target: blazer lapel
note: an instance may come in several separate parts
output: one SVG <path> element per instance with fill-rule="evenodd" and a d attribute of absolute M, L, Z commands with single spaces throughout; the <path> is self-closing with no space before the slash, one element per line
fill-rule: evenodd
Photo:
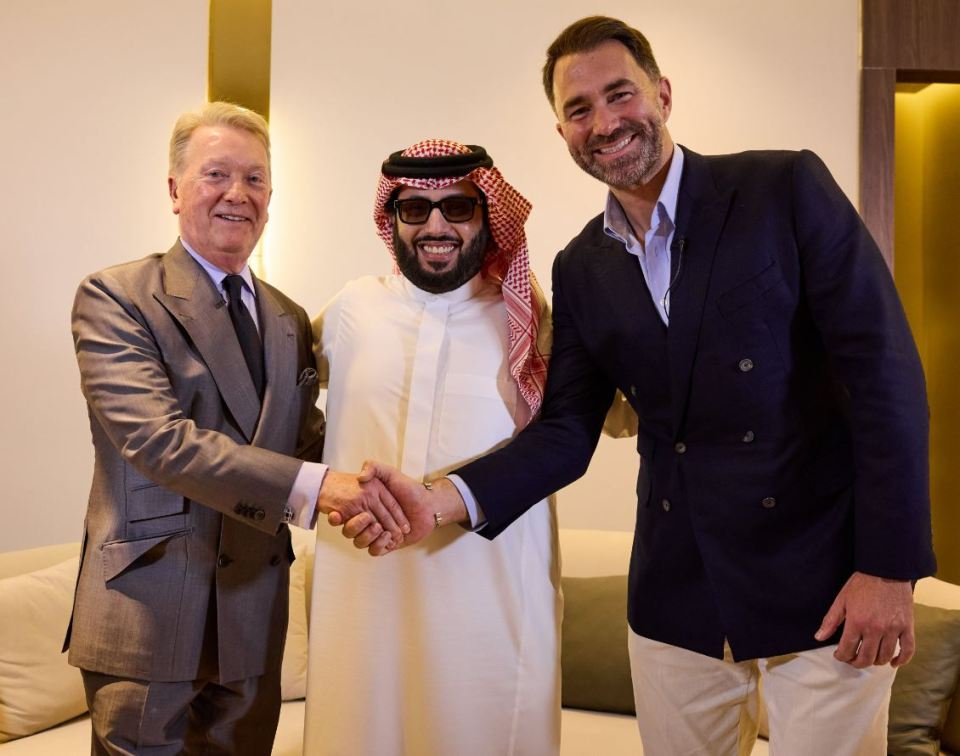
<path fill-rule="evenodd" d="M 668 336 L 669 370 L 671 385 L 673 427 L 679 431 L 683 425 L 688 404 L 691 379 L 702 319 L 713 266 L 719 240 L 730 207 L 733 191 L 727 188 L 718 188 L 715 184 L 706 160 L 700 155 L 684 149 L 685 163 L 678 200 L 677 219 L 673 253 L 681 256 L 675 286 L 671 291 Z"/>
<path fill-rule="evenodd" d="M 596 257 L 591 258 L 589 265 L 596 268 L 602 281 L 602 290 L 609 293 L 607 301 L 614 304 L 617 312 L 617 321 L 627 323 L 632 328 L 649 316 L 649 309 L 644 298 L 650 300 L 650 293 L 641 268 L 636 258 L 625 249 L 623 244 L 609 237 L 601 230 L 602 238 L 598 246 Z"/>
<path fill-rule="evenodd" d="M 248 442 L 252 441 L 260 412 L 260 401 L 238 342 L 223 298 L 204 271 L 178 241 L 163 258 L 164 277 L 163 281 L 164 291 L 155 293 L 155 297 L 177 320 L 189 336 L 209 369 L 226 404 Z"/>
<path fill-rule="evenodd" d="M 287 418 L 287 409 L 295 399 L 297 380 L 297 339 L 295 319 L 269 289 L 254 278 L 259 311 L 260 333 L 264 348 L 266 379 L 262 418 Z M 257 428 L 255 440 L 259 446 L 271 447 L 269 434 L 275 431 L 265 421 Z"/>

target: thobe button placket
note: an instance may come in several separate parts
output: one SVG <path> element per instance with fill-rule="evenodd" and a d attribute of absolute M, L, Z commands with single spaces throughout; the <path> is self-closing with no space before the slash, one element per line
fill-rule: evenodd
<path fill-rule="evenodd" d="M 766 509 L 771 509 L 775 507 L 777 503 L 775 498 L 771 497 L 765 497 L 761 502 L 762 507 Z"/>
<path fill-rule="evenodd" d="M 661 506 L 664 512 L 669 512 L 671 509 L 671 503 L 668 499 L 664 498 L 661 502 Z"/>
<path fill-rule="evenodd" d="M 749 443 L 753 442 L 755 438 L 755 433 L 751 430 L 747 430 L 742 438 L 742 443 Z"/>
<path fill-rule="evenodd" d="M 675 452 L 681 455 L 685 454 L 687 450 L 687 446 L 684 442 L 680 441 L 680 442 L 675 443 L 674 448 Z"/>
<path fill-rule="evenodd" d="M 425 302 L 420 324 L 411 375 L 407 417 L 403 436 L 404 440 L 401 469 L 407 474 L 419 480 L 426 472 L 429 444 L 436 399 L 439 364 L 449 310 L 449 303 L 441 298 Z"/>
<path fill-rule="evenodd" d="M 740 371 L 745 373 L 750 371 L 754 368 L 754 364 L 752 360 L 748 358 L 744 358 L 739 361 L 738 366 Z"/>

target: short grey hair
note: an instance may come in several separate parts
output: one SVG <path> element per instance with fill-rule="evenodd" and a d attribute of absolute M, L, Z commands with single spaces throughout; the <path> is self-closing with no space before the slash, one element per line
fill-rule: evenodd
<path fill-rule="evenodd" d="M 184 168 L 185 153 L 190 139 L 196 129 L 203 126 L 225 126 L 244 130 L 254 135 L 264 146 L 267 156 L 267 166 L 270 167 L 270 140 L 267 122 L 262 116 L 251 110 L 233 103 L 218 101 L 209 103 L 198 110 L 185 113 L 179 117 L 174 127 L 170 142 L 169 155 L 169 170 L 171 175 L 180 176 Z"/>

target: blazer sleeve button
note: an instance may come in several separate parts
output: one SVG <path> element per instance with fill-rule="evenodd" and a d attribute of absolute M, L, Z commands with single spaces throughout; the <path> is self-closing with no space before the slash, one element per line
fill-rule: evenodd
<path fill-rule="evenodd" d="M 253 518 L 257 521 L 261 521 L 265 519 L 265 511 L 260 508 L 255 508 L 253 514 Z"/>

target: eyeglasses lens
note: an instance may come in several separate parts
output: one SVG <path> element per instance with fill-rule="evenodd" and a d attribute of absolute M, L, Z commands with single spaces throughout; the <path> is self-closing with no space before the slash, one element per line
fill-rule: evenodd
<path fill-rule="evenodd" d="M 412 199 L 400 201 L 396 203 L 400 218 L 405 223 L 419 224 L 426 221 L 432 209 L 432 205 L 428 200 Z"/>
<path fill-rule="evenodd" d="M 474 203 L 470 198 L 464 197 L 448 197 L 440 201 L 440 208 L 442 213 L 447 220 L 451 222 L 464 222 L 468 221 L 473 217 L 474 211 Z"/>
<path fill-rule="evenodd" d="M 396 201 L 395 205 L 401 221 L 408 224 L 421 224 L 426 222 L 434 207 L 439 207 L 444 218 L 449 222 L 456 223 L 469 221 L 473 218 L 476 201 L 473 197 L 452 196 L 444 198 L 435 203 L 425 199 L 416 198 Z"/>

